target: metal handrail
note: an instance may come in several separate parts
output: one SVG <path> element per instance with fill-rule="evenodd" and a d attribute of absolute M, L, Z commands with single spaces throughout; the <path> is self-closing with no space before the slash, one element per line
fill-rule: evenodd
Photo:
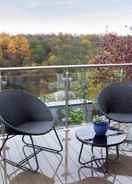
<path fill-rule="evenodd" d="M 7 71 L 26 70 L 42 69 L 65 69 L 80 68 L 91 68 L 106 67 L 121 67 L 132 66 L 132 63 L 121 63 L 115 64 L 112 63 L 108 64 L 89 64 L 73 65 L 60 65 L 44 66 L 30 66 L 26 67 L 28 66 L 22 67 L 2 67 L 1 66 L 0 71 Z"/>

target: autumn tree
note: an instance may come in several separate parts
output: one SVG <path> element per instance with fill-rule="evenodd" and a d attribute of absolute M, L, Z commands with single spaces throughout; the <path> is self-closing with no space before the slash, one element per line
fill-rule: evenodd
<path fill-rule="evenodd" d="M 101 37 L 100 38 L 100 44 L 98 45 L 100 49 L 99 53 L 95 57 L 93 63 L 98 64 L 119 63 L 131 63 L 132 61 L 132 36 L 128 35 L 129 36 L 119 36 L 115 34 L 107 34 Z M 114 67 L 112 68 L 108 68 L 102 69 L 104 68 L 99 68 L 96 73 L 96 80 L 97 82 L 102 81 L 109 81 L 109 80 L 113 81 L 124 80 L 128 80 L 132 79 L 132 71 L 130 67 L 118 68 Z"/>
<path fill-rule="evenodd" d="M 30 53 L 28 40 L 23 36 L 19 35 L 17 36 L 11 37 L 11 39 L 10 39 L 8 44 L 7 51 L 8 58 L 12 63 L 12 65 L 19 66 L 23 66 L 28 64 L 28 65 L 31 63 L 26 61 L 30 61 Z"/>

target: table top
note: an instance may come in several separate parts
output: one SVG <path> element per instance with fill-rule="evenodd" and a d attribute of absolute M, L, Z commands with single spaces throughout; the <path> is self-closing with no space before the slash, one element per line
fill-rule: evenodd
<path fill-rule="evenodd" d="M 93 123 L 90 123 L 87 125 L 77 129 L 76 134 L 75 134 L 77 139 L 81 142 L 85 144 L 90 144 L 94 146 L 101 147 L 105 147 L 116 146 L 124 142 L 126 138 L 126 135 L 123 130 L 120 130 L 116 128 L 110 127 L 108 129 L 105 135 L 101 136 L 96 136 L 93 125 Z"/>

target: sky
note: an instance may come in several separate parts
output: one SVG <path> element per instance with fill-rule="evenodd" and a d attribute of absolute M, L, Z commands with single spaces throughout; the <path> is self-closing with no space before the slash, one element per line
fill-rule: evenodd
<path fill-rule="evenodd" d="M 24 0 L 0 0 L 0 32 L 6 32 L 11 34 L 26 33 L 34 34 L 39 33 L 43 33 L 45 34 L 50 33 L 54 33 L 58 34 L 60 32 L 64 33 L 81 34 L 87 34 L 111 32 L 116 32 L 119 34 L 127 34 L 131 32 L 132 22 L 132 0 Z"/>

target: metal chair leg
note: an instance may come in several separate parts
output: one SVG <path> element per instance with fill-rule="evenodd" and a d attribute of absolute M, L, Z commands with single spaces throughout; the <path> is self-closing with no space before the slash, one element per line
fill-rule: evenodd
<path fill-rule="evenodd" d="M 58 135 L 56 130 L 54 127 L 53 130 L 55 134 L 59 144 L 60 148 L 58 150 L 56 149 L 51 148 L 47 147 L 46 147 L 35 145 L 34 146 L 35 149 L 39 149 L 41 151 L 45 151 L 58 154 L 60 152 L 63 150 L 63 147 Z M 31 147 L 32 147 L 32 144 L 27 143 L 24 138 L 26 136 L 23 136 L 22 139 L 23 142 L 26 146 Z"/>
<path fill-rule="evenodd" d="M 24 156 L 25 154 L 25 159 L 24 159 L 17 163 L 4 157 L 2 158 L 3 160 L 4 161 L 13 166 L 21 169 L 25 171 L 29 171 L 34 172 L 38 171 L 39 167 L 37 156 L 37 154 L 41 151 L 39 150 L 35 151 L 34 142 L 32 138 L 32 136 L 30 136 L 30 138 L 33 150 L 33 153 L 28 156 L 27 157 L 25 153 Z M 29 160 L 34 157 L 35 157 L 36 167 L 36 169 L 34 170 L 29 168 L 25 166 L 25 164 L 29 164 Z M 9 136 L 8 134 L 2 145 L 0 149 L 0 154 L 7 140 L 10 139 Z"/>
<path fill-rule="evenodd" d="M 33 147 L 33 151 L 35 159 L 36 165 L 36 169 L 34 170 L 35 172 L 38 171 L 39 167 L 37 156 L 35 149 L 34 142 L 32 136 L 30 135 L 31 142 Z"/>
<path fill-rule="evenodd" d="M 23 151 L 25 156 L 25 159 L 24 159 L 17 163 L 12 161 L 5 158 L 2 159 L 7 162 L 9 164 L 16 167 L 21 169 L 25 171 L 31 171 L 33 172 L 38 171 L 39 167 L 37 156 L 37 154 L 41 151 L 46 151 L 59 154 L 59 151 L 60 153 L 63 149 L 63 147 L 58 135 L 55 129 L 56 128 L 53 128 L 54 132 L 59 143 L 60 148 L 58 149 L 59 150 L 45 147 L 40 147 L 42 146 L 35 145 L 33 139 L 31 135 L 29 135 L 31 142 L 31 144 L 27 143 L 24 138 L 25 136 L 22 137 L 22 141 L 24 142 L 25 146 L 30 147 L 33 149 L 33 153 L 28 156 L 27 157 L 25 153 L 23 149 Z M 31 167 L 30 168 L 32 167 L 31 166 L 29 162 L 30 159 L 34 157 L 35 159 L 36 164 L 36 168 L 35 170 L 31 169 L 28 168 L 24 165 L 27 164 Z M 1 153 L 4 146 L 7 140 L 10 138 L 8 134 L 6 138 L 5 138 L 3 143 L 0 149 L 0 155 L 1 157 Z"/>
<path fill-rule="evenodd" d="M 3 148 L 9 137 L 9 135 L 7 135 L 3 142 L 1 147 L 0 150 L 0 155 L 1 157 L 1 153 Z"/>

